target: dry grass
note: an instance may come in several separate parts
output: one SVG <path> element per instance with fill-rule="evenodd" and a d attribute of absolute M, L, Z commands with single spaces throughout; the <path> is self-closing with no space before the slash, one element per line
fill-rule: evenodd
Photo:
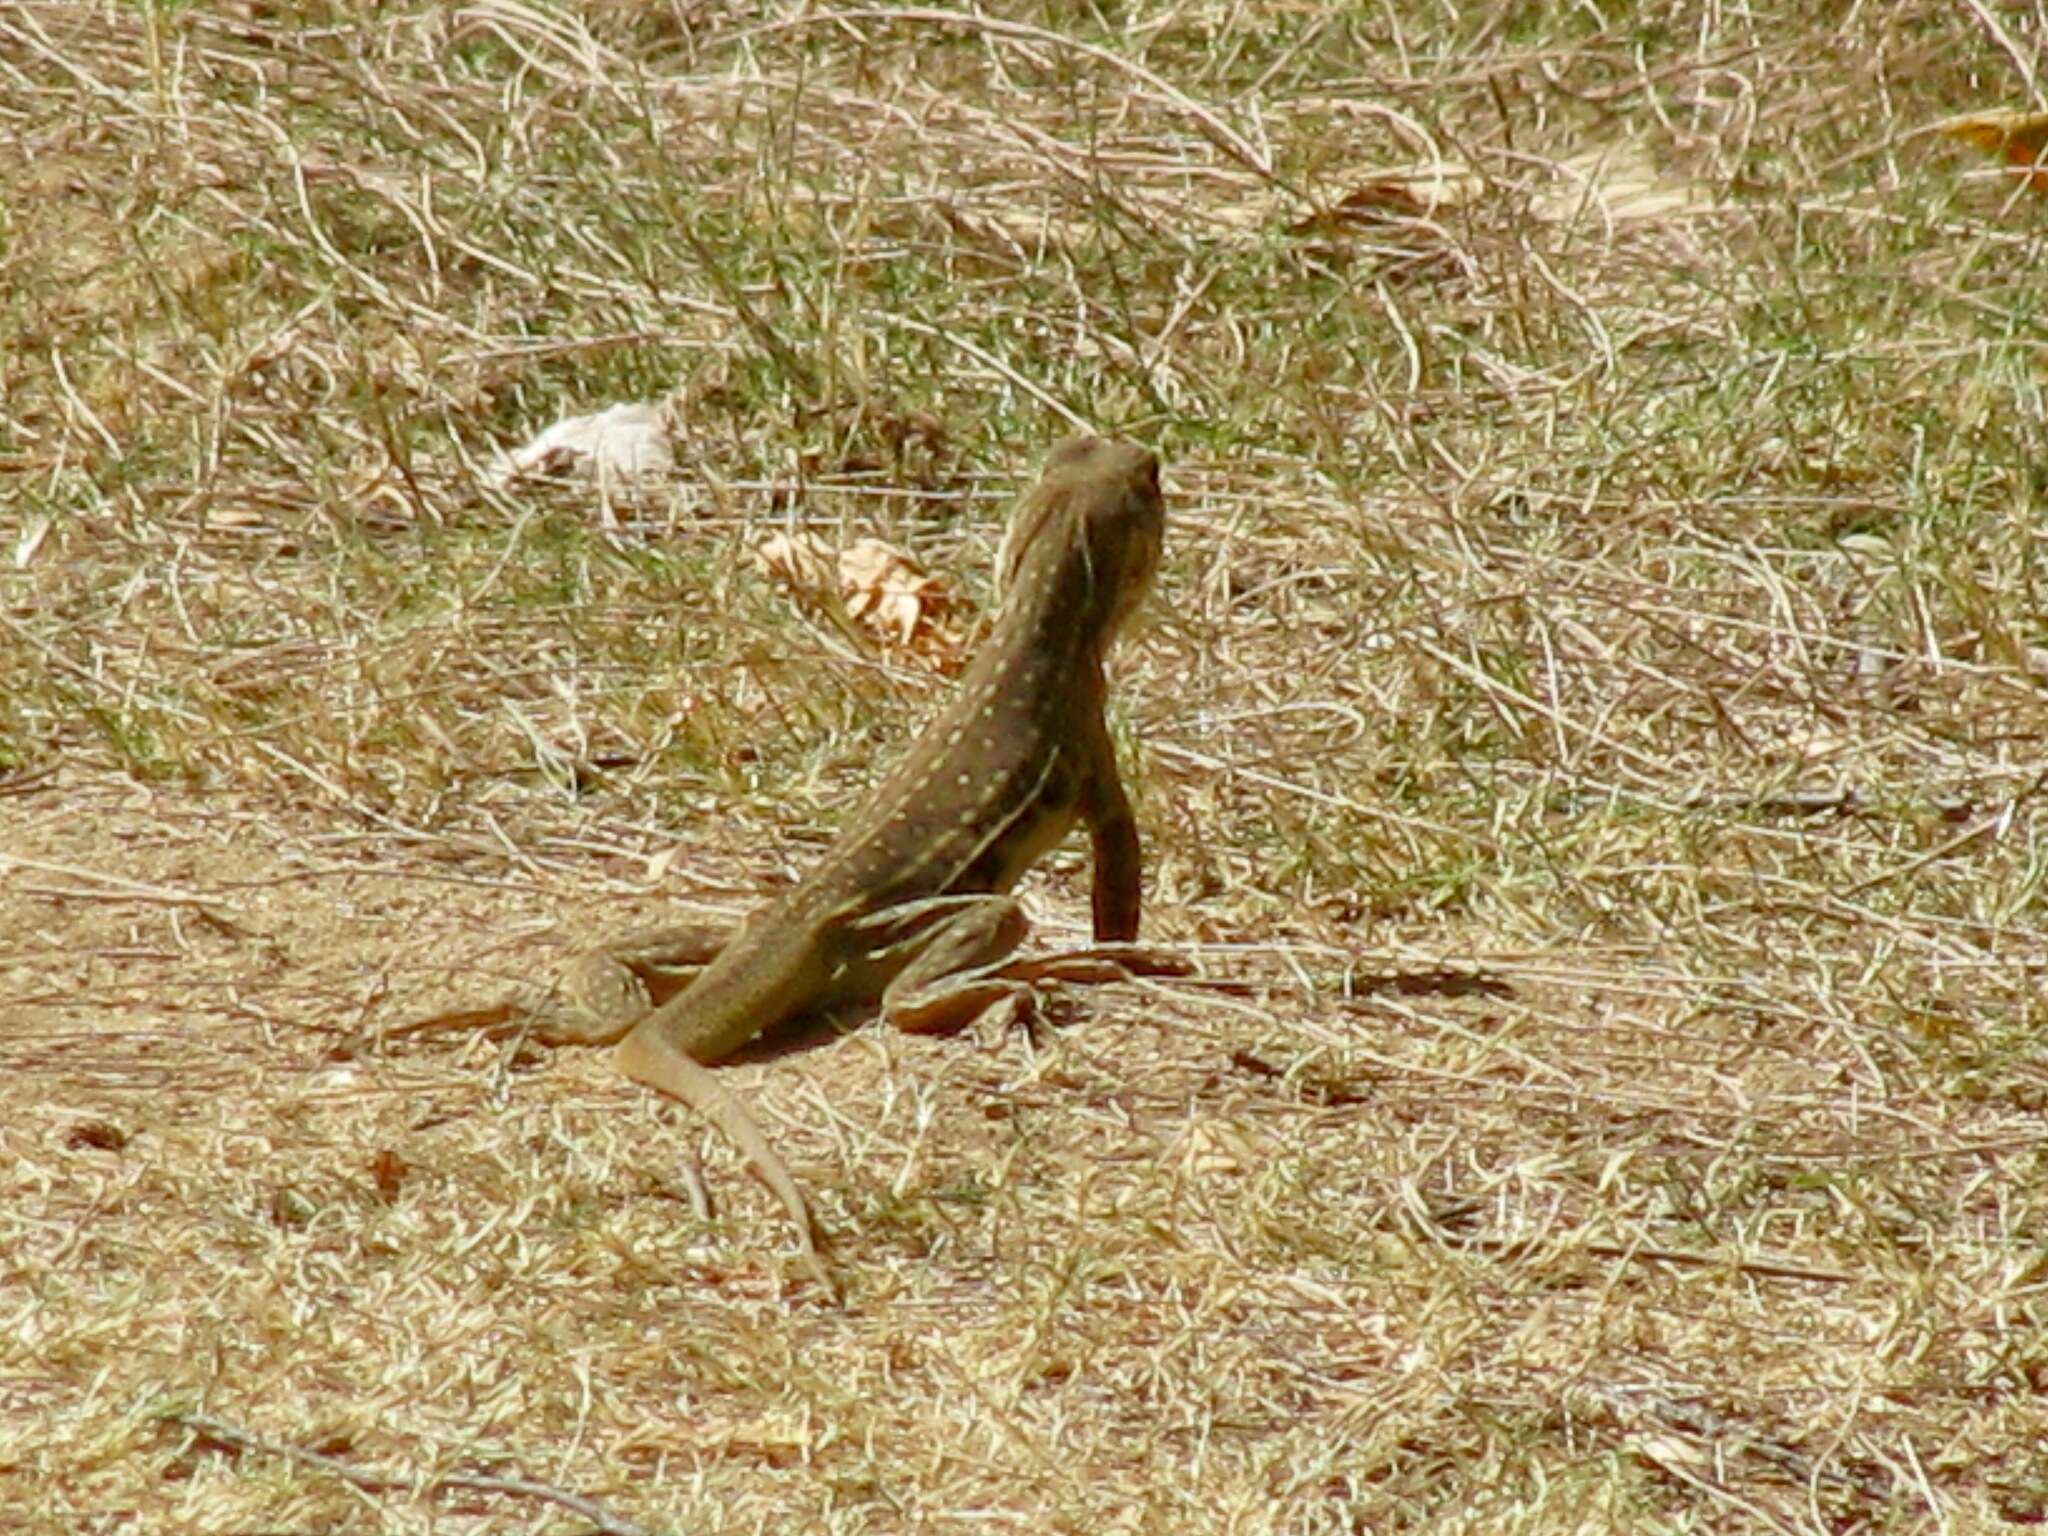
<path fill-rule="evenodd" d="M 771 1530 L 1172 1532 L 1981 1531 L 2048 1521 L 2048 1085 L 2043 978 L 2045 204 L 1923 125 L 1969 107 L 2026 105 L 2048 13 L 2031 5 L 1668 8 L 1023 6 L 1002 22 L 931 10 L 616 6 L 26 4 L 0 10 L 0 116 L 8 130 L 0 302 L 0 1510 L 31 1531 Z M 786 1268 L 789 1234 L 719 1143 L 591 1058 L 463 1037 L 348 1043 L 432 1006 L 552 973 L 566 949 L 677 911 L 729 915 L 803 865 L 943 682 L 793 606 L 745 558 L 772 524 L 893 538 L 979 596 L 1007 494 L 1074 422 L 1154 443 L 1169 460 L 1174 523 L 1156 616 L 1115 668 L 1148 853 L 1148 933 L 1198 954 L 1210 978 L 1075 993 L 1039 1037 L 907 1041 L 875 1028 L 734 1072 L 818 1202 L 850 1302 L 822 1307 Z M 481 466 L 558 415 L 659 395 L 676 406 L 680 471 L 606 532 L 588 488 L 493 490 Z M 1080 931 L 1085 866 L 1071 851 L 1031 891 L 1054 943 Z M 1346 195 L 1436 154 L 1479 177 L 1431 198 Z M 715 1215 L 692 1215 L 686 1165 L 703 1147 Z"/>

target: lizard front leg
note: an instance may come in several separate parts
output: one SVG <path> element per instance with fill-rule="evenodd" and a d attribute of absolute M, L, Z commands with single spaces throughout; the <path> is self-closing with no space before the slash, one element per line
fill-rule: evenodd
<path fill-rule="evenodd" d="M 1091 914 L 1096 945 L 1093 949 L 1049 958 L 1028 978 L 1078 981 L 1127 980 L 1136 975 L 1188 975 L 1192 969 L 1184 959 L 1161 950 L 1136 945 L 1142 904 L 1141 849 L 1135 819 L 1117 767 L 1114 747 L 1099 716 L 1084 734 L 1080 810 L 1090 834 L 1092 858 Z"/>
<path fill-rule="evenodd" d="M 1118 773 L 1114 746 L 1099 715 L 1083 734 L 1080 810 L 1090 832 L 1093 876 L 1091 903 L 1094 936 L 1098 944 L 1126 943 L 1136 938 L 1139 928 L 1142 893 L 1140 842 L 1132 809 Z"/>

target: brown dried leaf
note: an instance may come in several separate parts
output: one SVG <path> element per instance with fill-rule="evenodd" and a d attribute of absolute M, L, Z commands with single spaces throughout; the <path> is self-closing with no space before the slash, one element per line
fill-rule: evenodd
<path fill-rule="evenodd" d="M 409 1167 L 392 1148 L 380 1148 L 371 1163 L 371 1173 L 378 1198 L 386 1204 L 396 1203 Z"/>
<path fill-rule="evenodd" d="M 763 573 L 804 594 L 823 595 L 834 590 L 835 581 L 833 556 L 829 545 L 814 534 L 779 532 L 764 539 L 754 550 L 754 559 Z"/>
<path fill-rule="evenodd" d="M 753 552 L 762 571 L 798 592 L 816 597 L 835 593 L 844 602 L 848 616 L 900 646 L 920 651 L 943 668 L 953 659 L 959 637 L 940 632 L 933 620 L 953 603 L 952 595 L 907 552 L 877 539 L 862 539 L 835 556 L 829 545 L 812 533 L 773 534 Z"/>
<path fill-rule="evenodd" d="M 1385 224 L 1427 217 L 1474 202 L 1485 192 L 1485 182 L 1468 167 L 1458 162 L 1440 162 L 1380 172 L 1358 186 L 1333 205 L 1290 225 L 1290 233 L 1327 235 L 1347 225 Z"/>
<path fill-rule="evenodd" d="M 909 647 L 928 614 L 943 606 L 949 600 L 938 582 L 923 571 L 908 553 L 875 539 L 863 539 L 839 554 L 838 574 L 850 615 Z"/>

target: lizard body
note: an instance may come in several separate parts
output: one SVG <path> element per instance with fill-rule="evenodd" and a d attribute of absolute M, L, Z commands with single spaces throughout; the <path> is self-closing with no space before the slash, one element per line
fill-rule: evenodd
<path fill-rule="evenodd" d="M 1098 944 L 1134 940 L 1140 913 L 1140 845 L 1104 718 L 1104 653 L 1148 589 L 1159 560 L 1165 518 L 1155 456 L 1133 445 L 1086 437 L 1061 442 L 1012 519 L 998 563 L 999 609 L 993 628 L 948 705 L 867 799 L 805 880 L 749 915 L 713 954 L 700 934 L 681 930 L 589 957 L 577 979 L 589 1018 L 570 1033 L 590 1043 L 617 1041 L 615 1060 L 625 1074 L 702 1112 L 736 1142 L 798 1226 L 806 1267 L 830 1289 L 800 1190 L 743 1103 L 706 1067 L 794 1017 L 879 1001 L 885 1016 L 906 1029 L 943 1027 L 1020 985 L 994 973 L 1026 931 L 1021 911 L 1005 892 L 1079 821 L 1089 828 L 1093 857 L 1092 920 Z M 648 1012 L 664 967 L 705 961 L 690 983 Z"/>

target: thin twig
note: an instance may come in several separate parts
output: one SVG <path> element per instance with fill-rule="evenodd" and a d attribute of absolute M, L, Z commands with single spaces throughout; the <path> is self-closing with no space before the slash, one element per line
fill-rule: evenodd
<path fill-rule="evenodd" d="M 262 1437 L 211 1416 L 177 1413 L 168 1416 L 219 1448 L 260 1452 L 320 1470 L 369 1492 L 414 1488 L 427 1493 L 443 1486 L 541 1500 L 557 1504 L 587 1519 L 608 1536 L 657 1536 L 653 1530 L 613 1515 L 588 1497 L 535 1480 L 452 1472 L 408 1476 L 360 1467 L 337 1457 Z"/>

